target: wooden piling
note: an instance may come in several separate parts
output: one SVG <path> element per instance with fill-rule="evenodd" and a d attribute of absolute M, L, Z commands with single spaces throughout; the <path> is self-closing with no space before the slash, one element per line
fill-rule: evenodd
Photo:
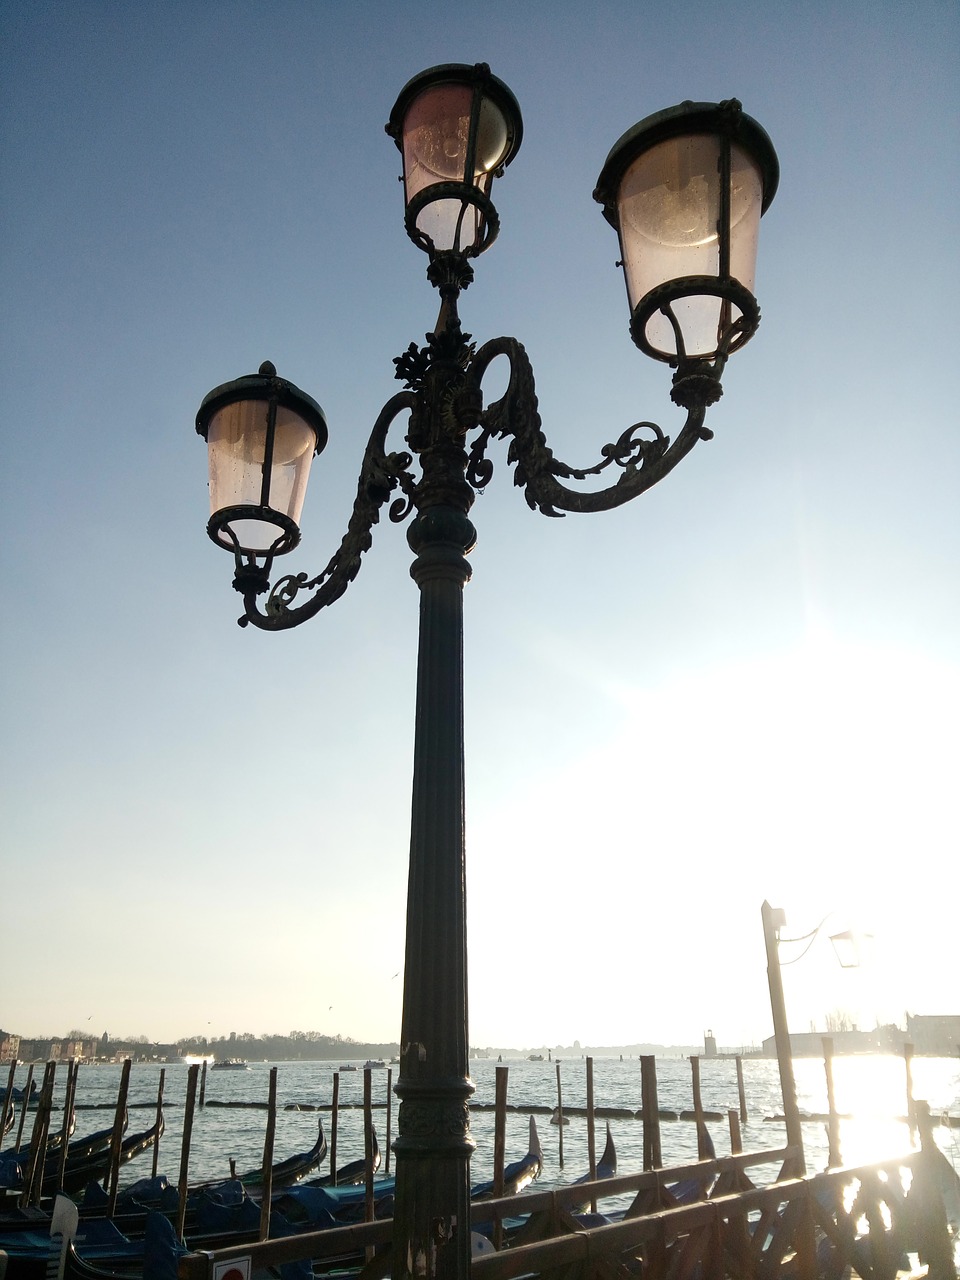
<path fill-rule="evenodd" d="M 202 1110 L 205 1105 L 205 1089 L 208 1063 L 205 1057 L 202 1063 L 200 1078 L 199 1095 L 199 1106 Z"/>
<path fill-rule="evenodd" d="M 267 1124 L 265 1134 L 262 1167 L 262 1191 L 259 1239 L 266 1240 L 269 1236 L 272 1192 L 273 1162 L 277 1115 L 277 1085 L 278 1067 L 271 1067 L 269 1076 Z"/>
<path fill-rule="evenodd" d="M 21 1148 L 23 1131 L 29 1102 L 31 1086 L 33 1079 L 34 1067 L 32 1063 L 28 1067 L 27 1079 L 24 1087 L 24 1091 L 21 1108 L 20 1117 L 18 1124 L 17 1135 L 14 1147 L 15 1152 L 19 1152 Z"/>
<path fill-rule="evenodd" d="M 905 1075 L 907 1118 L 911 1140 L 916 1143 L 918 1130 L 912 1071 L 912 1062 L 914 1047 L 912 1043 L 904 1043 L 903 1050 Z"/>
<path fill-rule="evenodd" d="M 742 1057 L 738 1055 L 735 1060 L 737 1080 L 739 1105 L 740 1111 L 739 1116 L 741 1125 L 746 1126 L 749 1121 L 744 1083 L 743 1066 Z"/>
<path fill-rule="evenodd" d="M 392 1068 L 388 1067 L 387 1074 L 386 1108 L 385 1139 L 386 1152 L 385 1157 L 385 1174 L 389 1175 L 390 1170 L 391 1148 L 392 1089 Z"/>
<path fill-rule="evenodd" d="M 500 1199 L 504 1193 L 505 1143 L 505 1124 L 509 1067 L 497 1066 L 495 1077 L 495 1120 L 493 1170 L 493 1199 Z M 494 1247 L 500 1249 L 502 1242 L 502 1222 L 498 1211 L 494 1223 Z"/>
<path fill-rule="evenodd" d="M 368 1066 L 364 1071 L 363 1094 L 364 1158 L 364 1221 L 368 1223 L 373 1221 L 375 1216 L 373 1152 L 372 1105 L 372 1071 Z M 365 1250 L 365 1259 L 367 1263 L 372 1261 L 375 1251 L 373 1245 L 366 1245 Z"/>
<path fill-rule="evenodd" d="M 124 1132 L 131 1065 L 131 1058 L 126 1058 L 123 1062 L 117 1100 L 113 1131 L 111 1138 L 108 1174 L 104 1185 L 109 1197 L 108 1216 L 113 1217 L 115 1213 L 119 1182 L 119 1172 L 121 1160 L 123 1132 Z"/>
<path fill-rule="evenodd" d="M 662 1157 L 655 1055 L 640 1055 L 641 1069 L 641 1103 L 643 1130 L 643 1167 L 646 1170 L 662 1168 Z"/>
<path fill-rule="evenodd" d="M 690 1059 L 692 1078 L 692 1085 L 693 1105 L 697 1135 L 698 1159 L 706 1159 L 710 1157 L 711 1153 L 708 1142 L 702 1099 L 700 1075 L 700 1059 L 698 1055 L 692 1055 Z"/>
<path fill-rule="evenodd" d="M 189 1158 L 199 1070 L 199 1064 L 192 1064 L 188 1069 L 188 1074 L 185 1104 L 180 1166 L 178 1183 L 179 1201 L 177 1219 L 177 1233 L 179 1240 L 183 1239 L 188 1189 L 188 1180 Z"/>
<path fill-rule="evenodd" d="M 64 1104 L 64 1118 L 61 1137 L 61 1147 L 58 1164 L 56 1189 L 59 1193 L 63 1188 L 71 1128 L 71 1120 L 73 1115 L 79 1064 L 73 1057 L 68 1060 L 68 1073 Z"/>
<path fill-rule="evenodd" d="M 162 1115 L 162 1108 L 165 1078 L 165 1066 L 160 1069 L 155 1120 L 156 1128 L 156 1137 L 154 1142 L 152 1162 L 152 1177 L 156 1178 L 158 1173 L 160 1130 Z"/>
<path fill-rule="evenodd" d="M 596 1152 L 593 1065 L 593 1056 L 586 1056 L 586 1093 L 587 1115 L 588 1162 L 590 1181 L 596 1181 Z M 591 1197 L 591 1212 L 597 1213 L 596 1198 Z"/>
<path fill-rule="evenodd" d="M 10 1063 L 6 1092 L 4 1096 L 2 1109 L 0 1109 L 0 1143 L 7 1128 L 7 1119 L 14 1107 L 13 1094 L 14 1082 L 17 1064 L 16 1055 Z"/>
<path fill-rule="evenodd" d="M 372 1072 L 370 1068 L 364 1068 L 363 1093 L 364 1158 L 364 1184 L 365 1188 L 364 1211 L 364 1221 L 373 1221 L 374 1212 L 373 1179 L 372 1106 Z"/>
<path fill-rule="evenodd" d="M 331 1185 L 337 1186 L 337 1147 L 338 1125 L 339 1072 L 334 1071 L 332 1082 L 331 1117 L 330 1158 Z"/>
<path fill-rule="evenodd" d="M 52 1106 L 52 1099 L 56 1069 L 56 1062 L 51 1060 L 46 1065 L 38 1102 L 31 1138 L 29 1159 L 19 1206 L 25 1208 L 40 1200 L 47 1137 Z"/>
<path fill-rule="evenodd" d="M 834 1043 L 832 1037 L 824 1036 L 822 1040 L 828 1107 L 827 1133 L 828 1137 L 828 1168 L 836 1168 L 842 1165 L 839 1118 L 836 1108 L 833 1069 Z"/>
<path fill-rule="evenodd" d="M 563 1130 L 564 1124 L 561 1079 L 561 1065 L 559 1059 L 556 1064 L 557 1104 L 556 1116 L 559 1129 L 559 1167 L 562 1171 L 564 1167 L 563 1136 Z"/>
<path fill-rule="evenodd" d="M 742 1139 L 739 1116 L 736 1109 L 728 1109 L 728 1121 L 730 1134 L 731 1154 L 736 1155 L 740 1154 L 743 1150 Z"/>

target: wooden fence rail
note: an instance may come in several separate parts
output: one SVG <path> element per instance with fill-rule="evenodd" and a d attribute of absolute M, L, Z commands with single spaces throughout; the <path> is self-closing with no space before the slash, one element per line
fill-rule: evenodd
<path fill-rule="evenodd" d="M 524 1225 L 514 1230 L 508 1247 L 473 1258 L 472 1280 L 512 1280 L 533 1274 L 548 1280 L 704 1280 L 835 1280 L 851 1272 L 865 1280 L 893 1280 L 899 1271 L 924 1266 L 929 1280 L 958 1280 L 944 1210 L 929 1153 L 919 1150 L 889 1161 L 798 1178 L 781 1176 L 796 1154 L 790 1147 L 705 1161 L 479 1203 L 471 1206 L 474 1225 L 524 1215 Z M 392 1224 L 389 1220 L 322 1231 L 181 1258 L 178 1280 L 212 1280 L 216 1265 L 249 1257 L 255 1270 L 309 1257 L 318 1271 L 370 1255 L 360 1280 L 376 1280 L 389 1274 Z M 587 1226 L 577 1215 L 584 1203 L 631 1195 L 632 1202 L 620 1220 Z M 752 1184 L 746 1170 L 771 1162 L 781 1166 L 779 1179 L 763 1187 Z M 694 1182 L 700 1198 L 689 1204 L 671 1204 L 672 1188 Z"/>

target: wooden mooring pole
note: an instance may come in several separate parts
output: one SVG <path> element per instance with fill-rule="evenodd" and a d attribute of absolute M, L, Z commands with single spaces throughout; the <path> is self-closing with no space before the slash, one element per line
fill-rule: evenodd
<path fill-rule="evenodd" d="M 912 1069 L 912 1062 L 914 1047 L 912 1043 L 905 1043 L 903 1047 L 905 1074 L 907 1120 L 912 1141 L 916 1141 L 918 1131 Z"/>
<path fill-rule="evenodd" d="M 156 1178 L 158 1173 L 160 1134 L 165 1077 L 165 1066 L 160 1069 L 158 1088 L 156 1113 L 155 1117 L 156 1135 L 154 1143 L 152 1163 L 152 1177 Z"/>
<path fill-rule="evenodd" d="M 6 1090 L 3 1101 L 2 1109 L 0 1109 L 0 1142 L 7 1131 L 7 1119 L 13 1109 L 13 1092 L 17 1061 L 15 1054 L 10 1065 Z"/>
<path fill-rule="evenodd" d="M 330 1158 L 331 1184 L 336 1188 L 337 1182 L 337 1147 L 338 1125 L 339 1072 L 334 1072 L 332 1082 L 331 1121 Z"/>
<path fill-rule="evenodd" d="M 558 1145 L 559 1149 L 559 1167 L 562 1171 L 564 1167 L 563 1134 L 564 1120 L 563 1113 L 561 1075 L 561 1065 L 558 1059 L 556 1066 L 557 1100 L 556 1118 L 559 1129 Z"/>
<path fill-rule="evenodd" d="M 731 1154 L 736 1155 L 741 1153 L 743 1149 L 742 1142 L 742 1137 L 738 1112 L 734 1109 L 728 1109 L 728 1121 L 730 1136 L 731 1150 Z"/>
<path fill-rule="evenodd" d="M 206 1058 L 203 1058 L 200 1080 L 199 1095 L 199 1106 L 202 1110 L 205 1105 L 205 1089 L 208 1064 Z"/>
<path fill-rule="evenodd" d="M 374 1189 L 373 1145 L 372 1099 L 372 1069 L 366 1066 L 364 1072 L 363 1095 L 364 1157 L 364 1222 L 373 1222 L 375 1214 Z M 368 1244 L 365 1248 L 365 1262 L 370 1263 L 374 1256 L 374 1247 Z"/>
<path fill-rule="evenodd" d="M 188 1180 L 189 1158 L 199 1070 L 199 1064 L 192 1064 L 188 1069 L 187 1087 L 184 1108 L 184 1117 L 178 1187 L 179 1199 L 177 1218 L 177 1233 L 179 1240 L 183 1239 L 188 1189 Z"/>
<path fill-rule="evenodd" d="M 656 1063 L 654 1055 L 641 1055 L 641 1103 L 643 1130 L 643 1167 L 646 1170 L 662 1168 L 661 1138 L 657 1087 Z"/>
<path fill-rule="evenodd" d="M 743 1066 L 742 1057 L 738 1055 L 735 1059 L 737 1080 L 739 1105 L 740 1110 L 739 1115 L 741 1125 L 746 1126 L 749 1121 L 744 1083 Z"/>
<path fill-rule="evenodd" d="M 64 1104 L 64 1118 L 61 1133 L 61 1149 L 58 1163 L 57 1184 L 57 1192 L 62 1191 L 65 1173 L 75 1100 L 79 1063 L 73 1057 L 68 1060 L 68 1073 Z"/>
<path fill-rule="evenodd" d="M 593 1056 L 586 1056 L 586 1089 L 588 1157 L 589 1176 L 592 1183 L 596 1180 L 596 1149 L 594 1095 L 593 1064 Z M 591 1197 L 591 1213 L 597 1213 L 596 1197 Z"/>
<path fill-rule="evenodd" d="M 131 1058 L 125 1058 L 122 1066 L 113 1131 L 111 1138 L 109 1168 L 105 1186 L 108 1190 L 109 1199 L 108 1206 L 108 1216 L 113 1217 L 115 1212 L 119 1185 L 119 1173 L 121 1161 L 123 1136 L 127 1113 L 127 1103 L 131 1066 Z"/>
<path fill-rule="evenodd" d="M 700 1059 L 697 1054 L 690 1057 L 692 1080 L 692 1089 L 697 1139 L 698 1159 L 704 1159 L 711 1158 L 715 1153 L 712 1149 L 712 1143 L 707 1132 L 702 1101 L 700 1074 Z"/>
<path fill-rule="evenodd" d="M 832 1037 L 823 1037 L 822 1041 L 828 1105 L 828 1168 L 836 1168 L 842 1166 L 839 1119 L 836 1108 L 833 1071 L 834 1044 Z"/>
<path fill-rule="evenodd" d="M 269 1075 L 268 1102 L 268 1110 L 263 1152 L 262 1171 L 262 1194 L 259 1233 L 260 1240 L 266 1240 L 269 1236 L 272 1192 L 273 1162 L 277 1115 L 277 1089 L 278 1067 L 271 1067 Z"/>
<path fill-rule="evenodd" d="M 493 1169 L 493 1198 L 498 1199 L 504 1195 L 505 1140 L 505 1123 L 508 1087 L 508 1066 L 497 1066 L 495 1078 L 495 1119 Z M 494 1222 L 494 1245 L 498 1250 L 502 1244 L 502 1220 L 498 1212 Z"/>
<path fill-rule="evenodd" d="M 15 1152 L 19 1152 L 21 1148 L 22 1138 L 33 1078 L 34 1068 L 32 1062 L 28 1067 L 27 1079 L 25 1084 L 21 1108 L 20 1117 L 18 1124 L 17 1135 L 14 1147 Z"/>
<path fill-rule="evenodd" d="M 23 1189 L 20 1199 L 20 1206 L 24 1208 L 40 1201 L 42 1185 L 44 1161 L 52 1104 L 52 1099 L 56 1070 L 56 1062 L 51 1060 L 46 1065 L 32 1132 L 28 1165 L 24 1178 Z M 25 1109 L 28 1101 L 25 1097 L 24 1105 Z"/>
<path fill-rule="evenodd" d="M 387 1073 L 386 1106 L 385 1135 L 386 1154 L 385 1159 L 385 1174 L 389 1175 L 390 1170 L 391 1148 L 392 1091 L 392 1068 L 388 1068 Z"/>

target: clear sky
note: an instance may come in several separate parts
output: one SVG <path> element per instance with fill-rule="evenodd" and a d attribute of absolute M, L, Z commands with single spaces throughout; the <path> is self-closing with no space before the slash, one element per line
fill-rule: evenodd
<path fill-rule="evenodd" d="M 494 479 L 472 512 L 479 536 L 466 603 L 469 943 L 472 1044 L 696 1042 L 707 1026 L 728 1046 L 771 1033 L 759 912 L 764 897 L 787 911 L 789 933 L 857 927 L 874 935 L 868 964 L 841 972 L 823 938 L 784 976 L 795 1029 L 842 1008 L 861 1021 L 960 1011 L 956 933 L 960 692 L 960 435 L 956 405 L 960 12 L 953 0 L 650 4 L 635 0 L 438 4 L 290 0 L 145 4 L 8 0 L 0 8 L 2 339 L 2 827 L 0 1026 L 32 1035 L 82 1028 L 155 1038 L 312 1030 L 380 1041 L 399 1038 L 417 612 L 403 530 L 382 525 L 361 575 L 337 606 L 294 633 L 241 631 L 230 558 L 207 541 L 206 458 L 192 421 L 206 391 L 269 360 L 326 408 L 331 442 L 314 470 L 293 570 L 319 571 L 341 539 L 369 427 L 394 390 L 392 358 L 434 326 L 437 299 L 403 230 L 399 154 L 382 128 L 402 84 L 434 63 L 486 61 L 515 92 L 524 114 L 524 145 L 494 193 L 503 228 L 461 304 L 464 327 L 479 339 L 516 335 L 533 358 L 546 434 L 558 457 L 580 467 L 640 418 L 679 430 L 666 370 L 633 348 L 615 238 L 590 195 L 610 145 L 639 118 L 680 101 L 738 97 L 770 133 L 782 161 L 781 191 L 763 221 L 757 287 L 764 323 L 726 372 L 724 398 L 708 419 L 716 434 L 648 495 L 614 513 L 549 521 L 528 510 L 499 451 Z"/>

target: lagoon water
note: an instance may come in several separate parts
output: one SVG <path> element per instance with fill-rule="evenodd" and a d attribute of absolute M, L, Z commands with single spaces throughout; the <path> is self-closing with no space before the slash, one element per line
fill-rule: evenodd
<path fill-rule="evenodd" d="M 229 1160 L 235 1158 L 238 1171 L 258 1167 L 262 1160 L 270 1063 L 250 1062 L 248 1070 L 206 1072 L 206 1106 L 195 1113 L 189 1164 L 190 1182 L 229 1176 Z M 903 1059 L 891 1056 L 834 1058 L 836 1108 L 843 1116 L 841 1140 L 844 1163 L 855 1164 L 897 1155 L 911 1148 L 906 1122 L 906 1074 Z M 338 1166 L 362 1156 L 363 1071 L 343 1071 L 345 1062 L 285 1062 L 278 1065 L 278 1118 L 273 1159 L 279 1160 L 312 1146 L 321 1119 L 329 1142 L 333 1073 L 339 1069 Z M 506 1161 L 518 1160 L 528 1149 L 528 1106 L 555 1107 L 557 1099 L 556 1063 L 512 1059 L 501 1064 L 509 1067 Z M 745 1151 L 782 1147 L 785 1141 L 784 1125 L 772 1118 L 782 1113 L 777 1063 L 767 1059 L 744 1059 L 743 1072 L 749 1120 L 741 1132 Z M 572 1114 L 563 1129 L 564 1169 L 559 1166 L 559 1129 L 542 1113 L 535 1117 L 545 1159 L 540 1186 L 549 1187 L 572 1181 L 587 1171 L 587 1120 Z M 111 1065 L 85 1065 L 79 1073 L 76 1099 L 78 1136 L 109 1125 L 122 1069 Z M 492 1177 L 496 1060 L 479 1059 L 469 1064 L 476 1089 L 474 1100 L 492 1109 L 471 1111 L 471 1129 L 478 1148 L 471 1167 L 474 1182 Z M 927 1101 L 935 1118 L 944 1112 L 960 1116 L 960 1059 L 913 1058 L 914 1097 Z M 641 1095 L 639 1059 L 593 1058 L 594 1106 L 639 1111 Z M 159 1170 L 175 1185 L 179 1175 L 188 1066 L 177 1064 L 164 1067 L 165 1133 L 160 1145 Z M 702 1058 L 699 1065 L 704 1109 L 723 1114 L 739 1108 L 735 1061 Z M 657 1058 L 659 1107 L 676 1112 L 693 1109 L 691 1064 L 686 1058 Z M 152 1124 L 161 1067 L 155 1064 L 134 1064 L 130 1073 L 130 1133 Z M 795 1066 L 800 1111 L 818 1115 L 827 1112 L 825 1072 L 821 1059 L 797 1059 Z M 670 1166 L 697 1158 L 696 1127 L 687 1120 L 661 1122 L 663 1163 Z M 642 1169 L 642 1123 L 634 1117 L 610 1120 L 621 1173 Z M 586 1060 L 578 1056 L 561 1060 L 564 1109 L 586 1107 Z M 827 1145 L 824 1124 L 806 1120 L 803 1129 L 808 1168 L 813 1172 L 827 1167 Z M 372 1071 L 373 1117 L 385 1162 L 388 1070 Z M 939 1145 L 960 1172 L 960 1129 L 940 1124 L 935 1131 Z M 731 1151 L 726 1118 L 708 1124 L 718 1155 Z M 150 1153 L 124 1167 L 122 1186 L 150 1173 Z M 605 1119 L 597 1119 L 597 1156 L 603 1148 Z M 66 1067 L 59 1074 L 55 1103 L 62 1103 Z M 397 1099 L 392 1098 L 391 1133 L 396 1136 Z M 292 1105 L 329 1108 L 318 1112 L 283 1109 Z M 261 1107 L 219 1106 L 210 1103 L 260 1103 Z M 27 1068 L 20 1067 L 15 1083 L 25 1084 Z"/>

